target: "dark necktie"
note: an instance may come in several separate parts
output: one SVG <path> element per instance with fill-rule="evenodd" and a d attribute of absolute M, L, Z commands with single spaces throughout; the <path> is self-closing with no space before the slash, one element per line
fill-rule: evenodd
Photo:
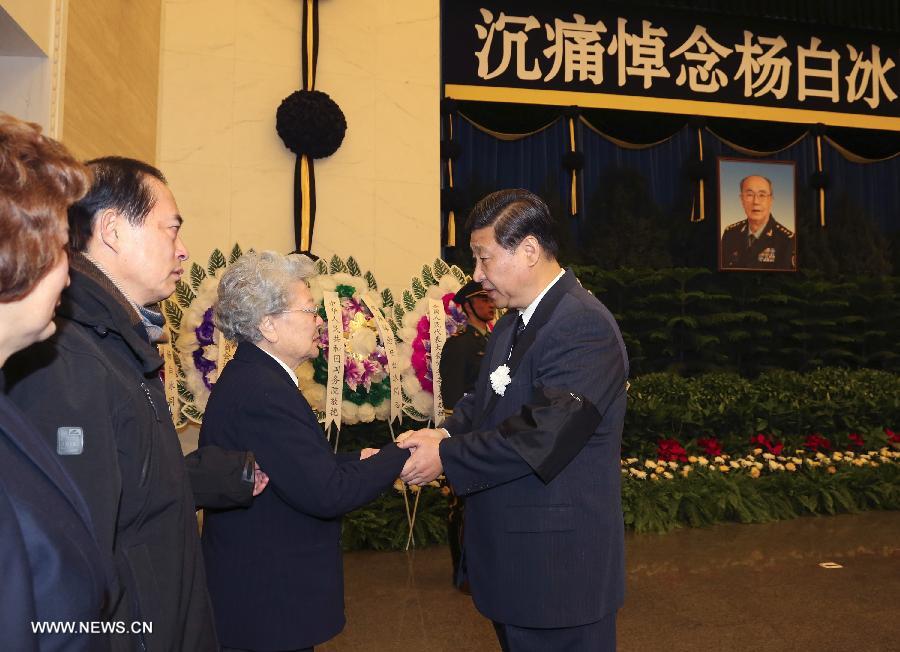
<path fill-rule="evenodd" d="M 514 332 L 512 338 L 509 352 L 507 358 L 509 360 L 519 338 L 521 334 L 525 328 L 525 324 L 521 312 L 517 318 Z"/>

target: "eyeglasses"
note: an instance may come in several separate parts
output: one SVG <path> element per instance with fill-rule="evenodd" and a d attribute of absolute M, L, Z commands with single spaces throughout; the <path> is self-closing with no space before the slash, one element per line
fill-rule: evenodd
<path fill-rule="evenodd" d="M 752 200 L 755 198 L 757 198 L 764 201 L 771 197 L 771 193 L 764 191 L 755 192 L 751 191 L 744 191 L 742 194 L 743 198 L 748 200 Z"/>
<path fill-rule="evenodd" d="M 285 314 L 295 312 L 300 312 L 309 314 L 314 315 L 318 314 L 318 307 L 311 307 L 309 308 L 300 308 L 288 310 L 279 311 L 278 315 L 279 314 Z"/>

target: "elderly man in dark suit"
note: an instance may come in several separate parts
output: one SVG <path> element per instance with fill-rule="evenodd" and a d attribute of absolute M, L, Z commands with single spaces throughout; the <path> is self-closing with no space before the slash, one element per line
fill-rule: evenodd
<path fill-rule="evenodd" d="M 558 246 L 548 208 L 540 198 L 525 190 L 504 190 L 485 197 L 474 207 L 468 223 L 476 266 L 473 278 L 481 283 L 498 306 L 510 309 L 493 330 L 475 391 L 462 399 L 441 430 L 418 430 L 399 445 L 414 451 L 401 476 L 407 483 L 422 484 L 444 471 L 454 490 L 467 498 L 465 557 L 473 598 L 479 611 L 493 621 L 504 651 L 615 650 L 615 618 L 624 596 L 623 525 L 620 491 L 620 448 L 626 401 L 627 356 L 619 330 L 610 312 L 580 285 L 571 271 L 563 271 L 557 261 Z"/>
<path fill-rule="evenodd" d="M 323 322 L 304 279 L 316 273 L 312 261 L 305 256 L 264 252 L 246 254 L 228 269 L 220 281 L 215 321 L 226 337 L 239 343 L 234 359 L 226 365 L 211 394 L 200 435 L 200 445 L 251 446 L 270 479 L 269 488 L 247 509 L 206 511 L 202 542 L 219 639 L 225 650 L 306 650 L 337 635 L 344 627 L 341 516 L 377 497 L 394 482 L 409 454 L 391 444 L 380 450 L 334 455 L 312 409 L 298 389 L 295 367 L 318 354 L 318 331 Z"/>

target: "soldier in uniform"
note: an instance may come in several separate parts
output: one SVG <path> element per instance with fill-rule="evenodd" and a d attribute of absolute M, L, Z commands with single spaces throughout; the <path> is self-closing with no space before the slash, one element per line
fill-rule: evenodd
<path fill-rule="evenodd" d="M 462 332 L 447 340 L 443 349 L 440 366 L 441 382 L 441 393 L 445 410 L 451 411 L 456 402 L 466 393 L 472 391 L 476 382 L 489 333 L 488 326 L 494 319 L 494 304 L 480 284 L 472 280 L 457 292 L 452 300 L 464 309 L 468 319 L 468 324 Z"/>
<path fill-rule="evenodd" d="M 453 299 L 465 312 L 468 318 L 468 324 L 463 332 L 448 339 L 444 346 L 440 360 L 441 390 L 445 412 L 449 415 L 457 401 L 466 393 L 473 391 L 490 332 L 489 327 L 495 316 L 494 303 L 480 284 L 472 280 L 457 292 Z M 450 492 L 449 497 L 448 536 L 453 566 L 453 585 L 459 585 L 458 579 L 462 544 L 464 503 L 462 498 Z"/>
<path fill-rule="evenodd" d="M 741 269 L 787 271 L 796 271 L 796 239 L 794 233 L 775 220 L 771 212 L 774 195 L 771 182 L 768 178 L 756 174 L 743 178 L 740 184 L 740 198 L 747 218 L 726 228 L 722 236 L 721 245 L 721 269 Z"/>

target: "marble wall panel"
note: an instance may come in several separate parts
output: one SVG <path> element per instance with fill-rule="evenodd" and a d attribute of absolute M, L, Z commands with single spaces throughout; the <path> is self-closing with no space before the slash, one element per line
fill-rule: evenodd
<path fill-rule="evenodd" d="M 281 99 L 300 86 L 300 3 L 295 0 L 228 0 L 210 8 L 210 0 L 164 0 L 160 135 L 160 161 L 191 224 L 185 226 L 185 241 L 198 259 L 237 240 L 242 247 L 286 251 L 293 249 L 293 177 L 295 158 L 283 145 L 274 130 L 274 114 Z M 322 256 L 354 254 L 364 268 L 373 270 L 382 285 L 405 286 L 414 272 L 439 253 L 439 133 L 438 0 L 356 0 L 352 2 L 320 1 L 320 48 L 316 88 L 329 94 L 345 112 L 349 126 L 343 145 L 334 156 L 316 162 L 317 214 L 313 250 Z M 212 103 L 221 109 L 214 115 L 202 109 Z M 222 35 L 233 24 L 233 42 Z M 222 144 L 230 131 L 230 151 Z"/>
<path fill-rule="evenodd" d="M 140 2 L 124 2 L 120 0 L 80 0 L 69 3 L 62 131 L 62 139 L 79 157 L 88 158 L 111 154 L 135 157 L 150 162 L 156 159 L 158 104 L 161 0 L 147 0 Z"/>

